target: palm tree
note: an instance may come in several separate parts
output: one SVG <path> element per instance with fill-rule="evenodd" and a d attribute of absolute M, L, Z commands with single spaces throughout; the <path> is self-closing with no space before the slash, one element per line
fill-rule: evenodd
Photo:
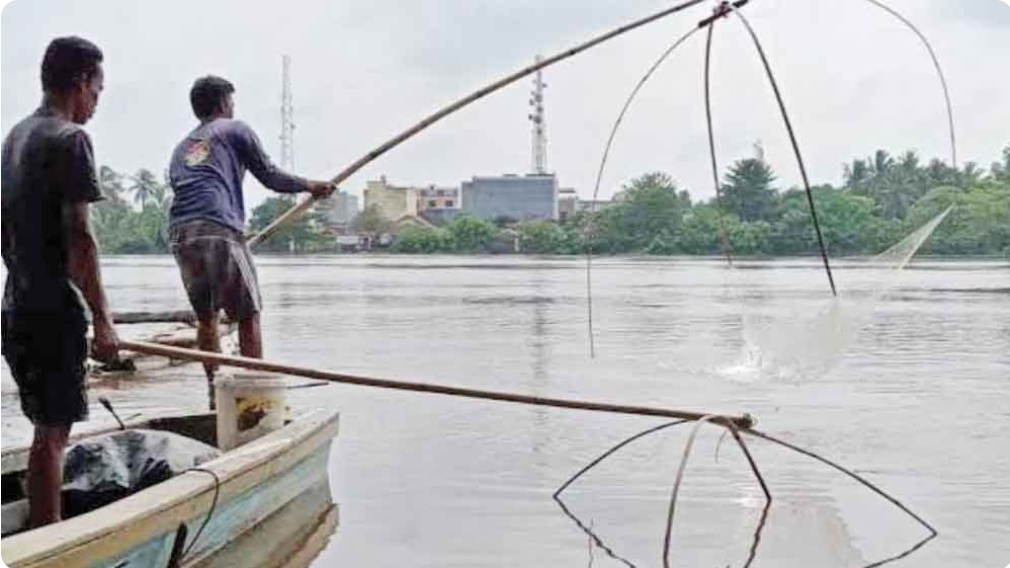
<path fill-rule="evenodd" d="M 866 189 L 866 186 L 872 177 L 869 164 L 867 160 L 859 159 L 854 159 L 851 164 L 843 164 L 843 175 L 845 188 L 851 191 L 859 192 Z"/>
<path fill-rule="evenodd" d="M 923 172 L 918 154 L 913 150 L 909 150 L 900 156 L 892 170 L 896 178 L 895 182 L 900 186 L 899 190 L 906 194 L 901 200 L 908 205 L 927 193 L 930 188 L 926 177 Z"/>
<path fill-rule="evenodd" d="M 950 166 L 938 159 L 934 158 L 924 170 L 927 178 L 931 187 L 948 186 L 960 186 L 960 172 L 955 168 Z"/>
<path fill-rule="evenodd" d="M 169 194 L 167 185 L 162 184 L 156 184 L 150 191 L 150 199 L 156 209 L 163 212 L 167 210 L 171 200 L 171 196 Z"/>
<path fill-rule="evenodd" d="M 998 180 L 1006 183 L 1010 183 L 1010 143 L 1003 150 L 1002 155 L 1003 159 L 1002 163 L 998 162 L 994 162 L 991 168 L 992 176 Z"/>
<path fill-rule="evenodd" d="M 880 191 L 881 187 L 891 175 L 894 168 L 894 160 L 887 151 L 880 149 L 864 160 L 854 160 L 851 166 L 845 165 L 844 170 L 846 181 L 846 187 L 858 194 L 876 199 L 876 194 Z"/>
<path fill-rule="evenodd" d="M 965 189 L 974 186 L 982 179 L 985 174 L 985 171 L 979 167 L 977 163 L 969 161 L 964 166 L 961 172 L 962 183 Z"/>
<path fill-rule="evenodd" d="M 142 210 L 145 208 L 148 201 L 152 199 L 157 191 L 158 183 L 154 175 L 148 169 L 141 169 L 132 177 L 133 185 L 129 188 L 134 194 L 134 201 L 140 204 Z"/>
<path fill-rule="evenodd" d="M 917 153 L 913 150 L 908 150 L 898 158 L 897 167 L 907 176 L 915 174 L 920 170 L 920 159 Z"/>
<path fill-rule="evenodd" d="M 871 197 L 873 197 L 878 212 L 886 219 L 903 219 L 913 203 L 928 192 L 932 184 L 928 169 L 923 168 L 918 153 L 913 150 L 908 150 L 896 158 L 892 158 L 886 151 L 878 150 L 872 159 L 875 172 Z"/>
<path fill-rule="evenodd" d="M 885 219 L 903 219 L 914 202 L 917 198 L 914 192 L 897 174 L 893 173 L 884 179 L 876 187 L 876 192 L 874 198 L 878 210 Z"/>
<path fill-rule="evenodd" d="M 878 149 L 873 156 L 869 159 L 870 163 L 870 169 L 872 177 L 876 179 L 881 179 L 888 174 L 894 164 L 894 160 L 886 150 Z"/>

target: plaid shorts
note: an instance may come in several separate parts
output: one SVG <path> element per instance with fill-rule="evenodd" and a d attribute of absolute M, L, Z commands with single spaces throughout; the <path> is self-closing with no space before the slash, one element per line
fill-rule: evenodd
<path fill-rule="evenodd" d="M 80 314 L 53 313 L 37 314 L 21 314 L 4 312 L 2 318 L 2 350 L 18 388 L 22 411 L 33 424 L 51 426 L 68 426 L 75 422 L 87 420 L 88 408 L 86 389 L 86 361 L 89 350 L 87 338 L 88 323 L 86 317 Z"/>
<path fill-rule="evenodd" d="M 194 312 L 201 318 L 213 316 L 223 309 L 231 320 L 240 321 L 258 314 L 262 308 L 256 273 L 251 254 L 242 234 L 232 229 L 210 221 L 197 220 L 174 226 L 170 229 L 170 247 L 180 269 L 182 279 Z"/>

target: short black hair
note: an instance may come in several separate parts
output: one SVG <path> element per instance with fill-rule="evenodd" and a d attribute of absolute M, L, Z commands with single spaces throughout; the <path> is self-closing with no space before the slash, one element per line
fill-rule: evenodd
<path fill-rule="evenodd" d="M 95 44 L 85 39 L 74 36 L 58 37 L 51 41 L 46 50 L 41 67 L 41 78 L 43 91 L 53 93 L 66 93 L 83 81 L 87 81 L 97 73 L 99 64 L 103 61 L 103 53 Z"/>
<path fill-rule="evenodd" d="M 233 84 L 227 80 L 217 76 L 209 75 L 197 79 L 192 86 L 190 93 L 190 100 L 195 116 L 201 119 L 209 117 L 219 110 L 226 97 L 235 92 Z"/>

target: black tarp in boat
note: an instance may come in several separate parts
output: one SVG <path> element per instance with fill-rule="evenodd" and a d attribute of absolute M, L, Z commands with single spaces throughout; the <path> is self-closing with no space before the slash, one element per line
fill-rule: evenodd
<path fill-rule="evenodd" d="M 64 465 L 63 516 L 67 518 L 93 510 L 163 481 L 219 456 L 221 451 L 200 441 L 169 432 L 150 430 L 132 429 L 93 437 L 74 444 L 68 448 Z"/>

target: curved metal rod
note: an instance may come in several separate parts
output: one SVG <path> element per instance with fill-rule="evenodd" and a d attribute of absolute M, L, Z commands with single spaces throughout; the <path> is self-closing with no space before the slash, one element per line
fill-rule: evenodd
<path fill-rule="evenodd" d="M 771 500 L 765 502 L 765 504 L 755 530 L 752 542 L 747 559 L 741 568 L 750 568 L 756 557 L 757 552 L 761 539 L 761 535 L 766 524 L 771 506 Z"/>
<path fill-rule="evenodd" d="M 749 566 L 754 558 L 760 538 L 760 534 L 764 526 L 772 500 L 771 494 L 749 450 L 740 435 L 739 431 L 734 424 L 725 421 L 724 417 L 717 415 L 706 415 L 697 421 L 685 445 L 684 453 L 678 468 L 671 495 L 664 541 L 663 556 L 663 562 L 664 568 L 669 568 L 669 554 L 672 538 L 672 530 L 677 498 L 691 450 L 698 432 L 704 423 L 719 420 L 718 425 L 729 429 L 734 438 L 738 443 L 752 470 L 766 498 L 765 508 L 756 530 L 749 557 L 745 566 Z"/>
<path fill-rule="evenodd" d="M 663 424 L 638 433 L 622 441 L 584 467 L 561 486 L 552 496 L 562 510 L 585 534 L 589 536 L 592 542 L 612 558 L 631 568 L 638 568 L 634 563 L 618 554 L 604 542 L 600 536 L 594 531 L 591 525 L 587 526 L 567 506 L 559 495 L 576 480 L 593 467 L 623 447 L 636 440 L 666 428 L 687 422 L 687 420 L 680 420 Z M 770 493 L 745 444 L 738 434 L 736 429 L 731 423 L 727 423 L 727 433 L 733 433 L 749 461 L 766 497 L 766 502 L 755 530 L 748 557 L 742 568 L 749 568 L 755 559 L 772 501 Z"/>
<path fill-rule="evenodd" d="M 732 422 L 726 422 L 725 424 L 740 447 L 752 470 L 765 496 L 767 503 L 772 503 L 772 497 L 767 485 L 762 476 L 753 457 L 744 441 L 740 435 L 738 428 Z"/>
<path fill-rule="evenodd" d="M 611 455 L 636 440 L 661 430 L 687 422 L 689 420 L 683 419 L 665 423 L 638 433 L 625 439 L 608 450 L 585 466 L 558 488 L 552 496 L 567 516 L 586 534 L 591 538 L 596 545 L 612 558 L 621 562 L 630 568 L 637 568 L 633 563 L 619 555 L 606 545 L 602 539 L 589 527 L 582 523 L 576 515 L 570 511 L 559 495 L 564 491 L 581 476 Z"/>
<path fill-rule="evenodd" d="M 704 62 L 704 97 L 710 157 L 715 193 L 717 201 L 724 201 L 719 177 L 712 116 L 710 88 L 711 54 L 712 42 L 716 19 L 708 26 Z M 732 256 L 724 219 L 720 215 L 719 220 L 719 235 L 724 255 L 729 266 L 733 267 Z M 721 6 L 717 10 L 718 15 L 725 10 Z"/>
<path fill-rule="evenodd" d="M 866 0 L 892 15 L 915 33 L 927 49 L 938 75 L 944 97 L 947 112 L 949 133 L 951 149 L 951 165 L 956 168 L 958 163 L 957 158 L 955 132 L 952 104 L 950 99 L 949 92 L 945 76 L 936 54 L 931 44 L 922 32 L 909 20 L 900 13 L 894 9 L 877 0 Z"/>
<path fill-rule="evenodd" d="M 732 3 L 725 3 L 745 26 L 758 52 L 770 83 L 772 87 L 788 133 L 790 140 L 800 171 L 809 204 L 813 224 L 815 229 L 822 258 L 833 296 L 837 296 L 837 291 L 833 277 L 827 252 L 818 218 L 810 184 L 800 149 L 780 91 L 769 62 L 758 37 L 747 19 L 742 14 Z"/>
<path fill-rule="evenodd" d="M 698 420 L 686 443 L 683 457 L 679 465 L 672 492 L 664 543 L 663 559 L 664 567 L 669 568 L 669 554 L 672 537 L 672 527 L 678 493 L 695 438 L 702 424 L 715 422 L 729 431 L 741 448 L 766 498 L 766 502 L 759 520 L 744 568 L 751 566 L 755 558 L 763 529 L 766 524 L 773 497 L 740 433 L 745 433 L 781 446 L 821 462 L 847 475 L 889 501 L 918 522 L 930 532 L 927 536 L 903 552 L 868 565 L 863 568 L 876 568 L 909 556 L 939 534 L 933 527 L 894 498 L 857 474 L 830 460 L 814 453 L 754 429 L 740 429 L 731 421 L 720 415 L 706 415 Z M 634 564 L 614 552 L 591 528 L 586 526 L 566 505 L 561 498 L 561 493 L 584 474 L 611 455 L 634 441 L 663 429 L 681 424 L 691 420 L 678 420 L 647 429 L 625 439 L 595 459 L 566 481 L 552 496 L 564 513 L 607 554 L 630 568 L 636 568 Z"/>
<path fill-rule="evenodd" d="M 595 227 L 595 215 L 597 211 L 597 201 L 602 178 L 613 142 L 626 113 L 642 88 L 654 73 L 677 48 L 698 31 L 700 27 L 695 26 L 667 48 L 650 67 L 633 89 L 627 98 L 611 130 L 602 155 L 594 186 L 593 199 L 587 226 L 584 233 L 584 248 L 586 252 L 586 277 L 587 295 L 588 327 L 591 357 L 595 357 L 595 344 L 593 328 L 592 291 L 591 274 L 593 234 Z"/>
<path fill-rule="evenodd" d="M 770 491 L 761 474 L 753 457 L 735 425 L 728 423 L 727 428 L 739 445 L 761 487 L 766 499 L 765 505 L 755 530 L 751 548 L 750 548 L 748 557 L 742 568 L 749 568 L 755 559 L 761 537 L 761 534 L 766 523 L 772 502 L 772 497 Z"/>
<path fill-rule="evenodd" d="M 683 35 L 666 49 L 649 68 L 630 93 L 625 102 L 610 132 L 599 166 L 593 192 L 594 210 L 602 178 L 613 142 L 626 113 L 642 88 L 655 72 L 678 47 L 697 32 L 700 28 L 696 26 Z"/>
<path fill-rule="evenodd" d="M 815 453 L 756 430 L 752 429 L 746 429 L 742 432 L 779 445 L 819 461 L 845 474 L 887 500 L 914 519 L 931 533 L 930 539 L 938 534 L 935 528 L 913 512 L 896 499 L 885 492 L 872 483 L 855 473 L 834 462 Z"/>
<path fill-rule="evenodd" d="M 879 561 L 874 562 L 863 567 L 864 568 L 877 568 L 905 558 L 918 550 L 931 540 L 937 537 L 937 534 L 929 534 L 913 546 L 903 552 Z"/>
<path fill-rule="evenodd" d="M 609 547 L 593 530 L 591 526 L 587 526 L 572 512 L 568 508 L 560 498 L 555 495 L 554 499 L 558 504 L 566 515 L 591 539 L 594 544 L 602 550 L 610 557 L 624 564 L 629 568 L 638 568 L 634 563 L 618 554 Z"/>
<path fill-rule="evenodd" d="M 686 443 L 683 456 L 679 464 L 672 490 L 666 526 L 662 559 L 664 568 L 669 568 L 669 554 L 671 543 L 673 523 L 677 498 L 690 453 L 700 427 L 705 423 L 720 417 L 717 415 L 706 415 L 697 421 Z"/>
<path fill-rule="evenodd" d="M 682 419 L 669 422 L 653 427 L 627 438 L 611 448 L 585 466 L 558 488 L 551 497 L 558 499 L 561 493 L 585 473 L 614 453 L 636 440 L 661 430 L 690 421 L 687 419 Z"/>

